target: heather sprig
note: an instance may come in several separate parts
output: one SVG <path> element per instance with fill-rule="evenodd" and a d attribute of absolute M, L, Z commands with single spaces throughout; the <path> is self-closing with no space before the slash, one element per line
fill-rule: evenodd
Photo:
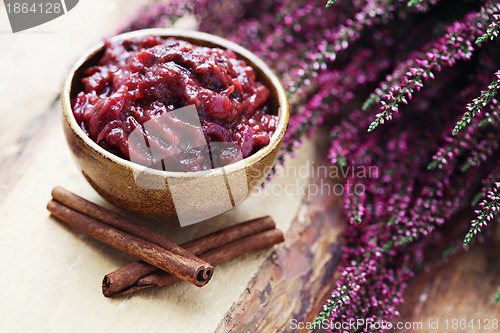
<path fill-rule="evenodd" d="M 338 1 L 336 0 L 328 0 L 327 5 L 326 3 L 326 8 L 330 7 L 331 6 Z"/>
<path fill-rule="evenodd" d="M 453 136 L 447 135 L 444 140 L 446 143 L 437 150 L 428 166 L 428 169 L 443 168 L 452 161 L 457 159 L 463 156 L 467 156 L 466 161 L 461 168 L 462 172 L 473 166 L 478 165 L 498 149 L 498 139 L 496 134 L 500 129 L 500 107 L 496 99 L 493 99 L 481 116 L 474 118 L 470 125 L 460 132 Z"/>
<path fill-rule="evenodd" d="M 495 182 L 490 190 L 487 192 L 485 197 L 479 205 L 482 209 L 474 211 L 477 215 L 475 219 L 471 223 L 471 227 L 464 240 L 464 246 L 467 246 L 470 242 L 474 235 L 481 231 L 483 227 L 487 225 L 490 222 L 495 220 L 500 212 L 500 182 Z"/>
<path fill-rule="evenodd" d="M 436 4 L 439 0 L 409 0 L 407 4 L 408 7 L 415 7 L 418 11 L 423 12 L 427 11 L 430 7 Z"/>
<path fill-rule="evenodd" d="M 481 181 L 482 185 L 480 190 L 473 199 L 470 206 L 476 206 L 479 208 L 476 212 L 476 214 L 480 214 L 487 215 L 489 212 L 485 208 L 480 205 L 481 201 L 484 201 L 491 189 L 494 188 L 500 179 L 500 162 L 497 159 L 496 166 L 489 171 L 487 176 Z M 471 239 L 475 234 L 474 233 L 470 235 Z M 471 227 L 469 230 L 473 229 Z M 471 233 L 469 231 L 468 235 Z M 473 224 L 473 222 L 470 223 Z"/>
<path fill-rule="evenodd" d="M 492 169 L 488 174 L 481 182 L 481 188 L 477 194 L 476 194 L 471 203 L 471 207 L 477 206 L 479 202 L 483 199 L 484 195 L 482 194 L 487 193 L 487 192 L 493 185 L 494 183 L 500 179 L 500 161 L 497 161 L 497 166 Z"/>
<path fill-rule="evenodd" d="M 383 319 L 392 319 L 392 315 L 397 315 L 398 313 L 395 307 L 402 301 L 402 291 L 400 288 L 402 280 L 407 280 L 412 274 L 404 267 L 396 269 L 384 268 L 376 264 L 375 260 L 367 258 L 362 262 L 352 262 L 342 270 L 342 274 L 337 283 L 338 288 L 332 293 L 332 297 L 325 305 L 315 322 L 317 324 L 328 317 L 334 323 L 338 321 L 345 322 L 349 322 L 356 321 L 357 318 L 363 318 L 367 321 L 371 320 L 376 321 Z M 357 332 L 381 332 L 384 330 L 376 330 L 369 327 L 364 327 Z M 378 292 L 375 294 L 371 293 L 374 289 Z M 401 259 L 405 262 L 405 257 Z M 392 314 L 389 318 L 387 314 Z"/>
<path fill-rule="evenodd" d="M 387 121 L 392 119 L 394 113 L 398 112 L 400 103 L 408 104 L 414 93 L 419 91 L 423 87 L 426 80 L 435 78 L 435 72 L 440 72 L 443 66 L 452 66 L 459 60 L 466 60 L 470 58 L 474 50 L 472 43 L 476 38 L 484 33 L 484 25 L 489 24 L 492 20 L 492 12 L 500 10 L 500 5 L 495 1 L 490 0 L 483 6 L 479 12 L 473 12 L 466 16 L 464 20 L 455 22 L 446 29 L 446 34 L 427 50 L 423 51 L 421 56 L 410 62 L 411 64 L 402 77 L 392 76 L 392 82 L 383 83 L 384 86 L 390 86 L 389 91 L 387 91 L 383 97 L 379 95 L 381 106 L 373 121 L 368 128 L 369 133 L 377 127 Z M 364 105 L 365 110 L 379 99 L 372 95 Z"/>
<path fill-rule="evenodd" d="M 388 20 L 393 17 L 393 12 L 400 7 L 391 0 L 370 0 L 354 15 L 353 19 L 349 19 L 338 27 L 327 31 L 318 42 L 315 52 L 306 52 L 306 58 L 308 61 L 304 62 L 302 67 L 297 70 L 298 75 L 291 82 L 288 88 L 291 93 L 296 92 L 304 83 L 307 78 L 306 73 L 312 73 L 314 78 L 317 74 L 317 67 L 326 65 L 330 62 L 335 61 L 338 52 L 346 50 L 351 43 L 359 39 L 362 31 L 375 25 Z"/>
<path fill-rule="evenodd" d="M 485 136 L 481 141 L 477 142 L 470 153 L 461 169 L 462 172 L 467 171 L 469 168 L 480 165 L 481 163 L 486 162 L 493 153 L 498 150 L 499 146 L 499 142 L 495 132 L 487 132 Z M 499 130 L 498 126 L 495 130 Z"/>
<path fill-rule="evenodd" d="M 497 100 L 493 97 L 484 108 L 483 112 L 476 117 L 472 118 L 470 124 L 454 135 L 451 130 L 444 129 L 444 134 L 440 141 L 443 142 L 434 154 L 428 166 L 430 170 L 437 168 L 440 169 L 445 167 L 448 163 L 473 153 L 478 143 L 482 141 L 489 132 L 495 132 L 495 127 L 500 126 L 498 115 L 499 108 Z M 456 113 L 461 112 L 464 104 L 478 94 L 483 87 L 491 82 L 491 72 L 495 70 L 495 59 L 498 53 L 494 52 L 494 48 L 482 48 L 476 55 L 476 61 L 481 64 L 475 71 L 471 73 L 469 78 L 470 82 L 458 95 L 458 97 L 448 102 L 451 112 Z M 466 163 L 461 168 L 466 169 Z"/>
<path fill-rule="evenodd" d="M 493 301 L 494 304 L 496 304 L 500 302 L 500 287 L 499 287 Z"/>
<path fill-rule="evenodd" d="M 477 38 L 476 43 L 477 44 L 478 44 L 482 43 L 488 39 L 492 40 L 496 37 L 497 37 L 500 32 L 500 13 L 495 13 L 497 14 L 493 14 L 493 20 L 488 27 L 487 31 L 481 36 Z"/>
<path fill-rule="evenodd" d="M 455 135 L 465 126 L 470 123 L 471 119 L 477 115 L 481 110 L 484 107 L 491 102 L 491 101 L 497 93 L 500 88 L 500 71 L 495 72 L 496 80 L 489 85 L 487 90 L 482 91 L 480 96 L 476 98 L 470 103 L 467 104 L 467 110 L 460 121 L 458 121 L 453 131 L 453 135 Z"/>
<path fill-rule="evenodd" d="M 297 110 L 290 119 L 284 144 L 286 149 L 291 150 L 295 149 L 301 141 L 303 137 L 312 135 L 318 126 L 322 124 L 325 118 L 329 116 L 342 114 L 345 110 L 345 105 L 349 105 L 360 91 L 360 83 L 367 84 L 375 82 L 379 77 L 383 71 L 388 69 L 391 64 L 391 60 L 377 61 L 373 61 L 387 54 L 387 49 L 380 49 L 373 51 L 368 48 L 359 50 L 353 57 L 352 61 L 345 66 L 339 69 L 325 70 L 319 75 L 316 81 L 319 90 L 311 94 L 308 101 L 304 105 L 301 110 Z"/>
<path fill-rule="evenodd" d="M 422 0 L 412 0 L 408 1 L 408 6 L 414 6 L 418 4 L 420 4 L 424 1 Z"/>
<path fill-rule="evenodd" d="M 315 325 L 318 325 L 324 319 L 333 315 L 340 309 L 353 302 L 353 298 L 357 298 L 362 285 L 367 282 L 367 274 L 374 270 L 375 266 L 368 265 L 361 263 L 351 262 L 350 266 L 343 268 L 341 278 L 337 283 L 337 289 L 333 291 L 332 296 L 323 307 L 323 311 L 319 313 L 315 321 Z"/>

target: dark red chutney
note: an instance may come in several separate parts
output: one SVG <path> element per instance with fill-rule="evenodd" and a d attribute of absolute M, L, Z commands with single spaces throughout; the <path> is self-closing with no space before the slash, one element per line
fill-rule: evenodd
<path fill-rule="evenodd" d="M 97 65 L 87 69 L 83 79 L 84 89 L 72 101 L 74 115 L 78 123 L 87 135 L 105 149 L 119 156 L 148 166 L 171 171 L 191 171 L 206 170 L 215 166 L 226 165 L 240 158 L 247 157 L 269 143 L 277 124 L 277 116 L 268 114 L 268 108 L 265 104 L 269 96 L 268 88 L 256 80 L 253 68 L 237 58 L 233 51 L 198 46 L 177 39 L 163 39 L 154 35 L 141 38 L 115 42 L 105 41 L 105 51 Z M 153 136 L 145 130 L 145 123 L 160 117 L 166 113 L 188 105 L 195 105 L 204 136 L 204 141 L 198 126 L 198 135 L 185 135 L 195 124 L 186 120 L 178 119 L 161 124 L 162 131 L 155 131 Z M 145 137 L 146 145 L 129 143 L 129 134 L 138 129 Z M 224 142 L 230 144 L 222 145 L 213 142 Z"/>

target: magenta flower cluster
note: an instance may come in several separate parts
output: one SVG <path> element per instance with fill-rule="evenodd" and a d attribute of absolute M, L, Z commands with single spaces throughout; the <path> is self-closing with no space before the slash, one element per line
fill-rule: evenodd
<path fill-rule="evenodd" d="M 327 155 L 331 162 L 342 167 L 366 165 L 378 167 L 378 176 L 361 180 L 352 175 L 347 175 L 345 193 L 355 193 L 354 186 L 362 183 L 365 192 L 344 196 L 344 207 L 348 222 L 344 235 L 344 258 L 336 288 L 318 316 L 317 323 L 326 318 L 336 322 L 347 322 L 360 318 L 370 321 L 392 321 L 398 314 L 397 307 L 403 300 L 405 290 L 416 269 L 424 263 L 424 250 L 439 236 L 440 228 L 461 210 L 480 201 L 466 243 L 490 221 L 498 218 L 500 169 L 499 151 L 500 105 L 495 97 L 499 84 L 500 43 L 497 39 L 500 15 L 500 4 L 495 0 L 377 0 L 329 1 L 330 7 L 325 8 L 326 0 L 187 0 L 172 0 L 154 3 L 143 11 L 123 31 L 174 24 L 183 15 L 196 16 L 200 30 L 222 35 L 248 48 L 260 56 L 278 73 L 289 93 L 292 112 L 284 146 L 284 154 L 293 152 L 307 135 L 312 135 L 320 125 L 329 131 Z M 383 332 L 384 328 L 375 329 L 359 328 L 360 332 Z M 453 244 L 463 243 L 463 237 L 449 241 Z"/>
<path fill-rule="evenodd" d="M 457 61 L 470 59 L 474 50 L 472 45 L 475 40 L 485 34 L 487 26 L 495 19 L 491 12 L 500 11 L 500 4 L 492 1 L 479 12 L 474 12 L 466 16 L 463 20 L 455 22 L 447 28 L 446 33 L 435 43 L 421 52 L 423 56 L 418 56 L 413 60 L 408 61 L 412 63 L 402 77 L 399 75 L 392 75 L 390 81 L 382 83 L 383 87 L 392 86 L 384 96 L 377 95 L 371 97 L 364 107 L 368 108 L 373 102 L 378 101 L 381 103 L 380 112 L 376 115 L 376 119 L 370 124 L 369 131 L 373 130 L 380 124 L 392 119 L 392 114 L 398 112 L 400 103 L 408 104 L 408 100 L 411 99 L 414 93 L 420 91 L 426 80 L 435 78 L 434 72 L 439 72 L 445 66 L 452 67 Z M 380 90 L 382 93 L 385 89 Z"/>
<path fill-rule="evenodd" d="M 500 213 L 500 182 L 493 182 L 491 189 L 487 191 L 484 199 L 479 203 L 480 209 L 474 212 L 478 215 L 471 223 L 471 227 L 465 238 L 464 243 L 465 246 L 468 245 L 474 235 L 481 231 L 481 229 L 485 226 L 490 222 L 495 221 Z"/>

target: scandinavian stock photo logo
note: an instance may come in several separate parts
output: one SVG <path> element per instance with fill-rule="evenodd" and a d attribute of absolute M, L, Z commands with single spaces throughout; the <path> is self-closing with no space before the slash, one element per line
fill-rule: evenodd
<path fill-rule="evenodd" d="M 78 4 L 79 0 L 4 0 L 4 4 L 13 34 L 15 33 L 29 29 L 43 24 L 53 20 L 65 14 L 75 7 Z"/>

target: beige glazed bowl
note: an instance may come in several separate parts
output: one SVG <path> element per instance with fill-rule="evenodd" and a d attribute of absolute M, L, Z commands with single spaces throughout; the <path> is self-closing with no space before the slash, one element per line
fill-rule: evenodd
<path fill-rule="evenodd" d="M 148 217 L 173 221 L 178 220 L 182 226 L 195 223 L 220 214 L 230 209 L 244 200 L 253 188 L 260 186 L 269 173 L 276 160 L 285 132 L 289 116 L 289 109 L 286 94 L 278 79 L 263 61 L 241 46 L 219 37 L 201 32 L 170 29 L 148 29 L 122 34 L 111 39 L 122 40 L 151 34 L 163 37 L 172 37 L 190 42 L 197 45 L 229 49 L 235 52 L 237 56 L 253 67 L 259 81 L 265 84 L 271 91 L 268 103 L 271 113 L 279 116 L 278 125 L 276 131 L 271 138 L 271 143 L 248 157 L 225 167 L 206 171 L 190 172 L 173 172 L 150 169 L 117 156 L 105 150 L 87 136 L 77 123 L 72 112 L 71 101 L 82 88 L 81 78 L 85 69 L 97 63 L 103 52 L 103 44 L 96 45 L 80 58 L 65 81 L 62 93 L 63 127 L 66 139 L 72 153 L 84 176 L 94 189 L 111 203 L 128 211 Z"/>

